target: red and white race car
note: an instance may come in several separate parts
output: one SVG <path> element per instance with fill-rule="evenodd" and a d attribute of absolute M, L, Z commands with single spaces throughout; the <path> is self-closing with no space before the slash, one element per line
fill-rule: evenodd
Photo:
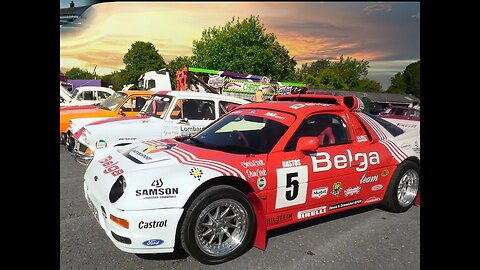
<path fill-rule="evenodd" d="M 420 176 L 420 153 L 404 130 L 376 116 L 370 116 L 361 112 L 362 104 L 359 98 L 327 96 L 328 103 L 311 103 L 299 101 L 276 101 L 246 104 L 235 109 L 194 136 L 175 139 L 149 140 L 121 147 L 98 149 L 85 174 L 84 190 L 87 202 L 101 226 L 117 248 L 129 253 L 168 253 L 182 247 L 193 257 L 205 264 L 216 264 L 230 260 L 246 252 L 252 243 L 260 249 L 266 249 L 266 234 L 268 230 L 354 208 L 379 203 L 386 209 L 395 212 L 406 212 L 412 205 L 419 192 Z"/>

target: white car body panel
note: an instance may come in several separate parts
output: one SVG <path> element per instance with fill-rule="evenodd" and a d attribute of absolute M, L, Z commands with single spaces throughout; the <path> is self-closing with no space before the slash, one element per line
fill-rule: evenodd
<path fill-rule="evenodd" d="M 201 130 L 220 116 L 219 107 L 219 101 L 225 101 L 240 104 L 246 104 L 251 102 L 249 101 L 229 96 L 215 94 L 184 91 L 172 91 L 167 93 L 173 97 L 171 104 L 175 104 L 180 99 L 193 99 L 214 101 L 215 119 L 205 120 L 190 120 L 186 123 L 178 119 L 170 119 L 170 113 L 174 110 L 174 106 L 170 106 L 166 112 L 166 117 L 162 119 L 154 116 L 140 115 L 140 114 L 135 117 L 113 118 L 109 121 L 103 121 L 97 122 L 97 120 L 105 120 L 105 118 L 79 118 L 71 120 L 70 129 L 75 136 L 75 144 L 74 151 L 79 155 L 85 155 L 86 148 L 90 149 L 94 153 L 98 148 L 111 147 L 128 144 L 138 140 L 172 138 L 178 136 L 186 136 L 195 134 Z M 82 135 L 75 134 L 83 128 Z"/>
<path fill-rule="evenodd" d="M 99 103 L 104 99 L 99 98 L 98 93 L 102 92 L 107 95 L 112 95 L 115 91 L 109 88 L 96 86 L 88 86 L 76 87 L 77 91 L 74 97 L 60 84 L 60 95 L 65 101 L 60 103 L 60 107 L 76 106 L 87 105 L 91 105 Z M 89 91 L 93 91 L 93 96 L 97 99 L 93 100 L 81 100 L 80 98 L 84 92 L 88 92 Z"/>

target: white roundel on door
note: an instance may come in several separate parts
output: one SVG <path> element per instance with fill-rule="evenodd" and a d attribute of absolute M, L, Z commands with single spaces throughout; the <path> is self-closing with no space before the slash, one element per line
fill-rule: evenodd
<path fill-rule="evenodd" d="M 275 208 L 276 209 L 282 208 L 305 203 L 308 184 L 308 169 L 306 165 L 301 166 L 277 169 L 277 192 Z"/>

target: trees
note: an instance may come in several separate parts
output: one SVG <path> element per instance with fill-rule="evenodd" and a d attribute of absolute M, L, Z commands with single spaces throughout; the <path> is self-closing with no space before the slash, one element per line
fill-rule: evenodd
<path fill-rule="evenodd" d="M 74 67 L 66 72 L 65 75 L 66 75 L 68 79 L 94 79 L 95 77 L 95 75 L 85 70 L 79 69 L 81 68 Z"/>
<path fill-rule="evenodd" d="M 411 94 L 417 97 L 420 97 L 420 59 L 419 61 L 409 64 L 402 73 L 398 73 L 394 75 L 391 79 L 391 84 L 387 91 L 387 92 L 392 93 L 398 93 Z"/>
<path fill-rule="evenodd" d="M 121 84 L 128 84 L 132 83 L 136 85 L 138 79 L 140 75 L 148 71 L 157 70 L 161 69 L 166 67 L 165 61 L 153 44 L 149 42 L 137 41 L 131 45 L 131 47 L 123 57 L 123 61 L 125 65 L 125 69 L 121 71 L 125 73 L 121 76 L 125 81 Z"/>
<path fill-rule="evenodd" d="M 342 54 L 338 62 L 332 62 L 325 59 L 321 59 L 311 63 L 303 64 L 301 68 L 295 73 L 294 80 L 297 81 L 307 83 L 313 86 L 330 89 L 349 89 L 367 92 L 381 91 L 381 85 L 376 81 L 366 78 L 368 72 L 369 62 L 365 60 L 358 61 L 354 58 L 349 57 L 345 58 Z"/>
<path fill-rule="evenodd" d="M 201 40 L 193 40 L 193 53 L 192 60 L 196 66 L 211 69 L 232 71 L 242 73 L 262 75 L 271 77 L 278 81 L 283 80 L 294 74 L 295 60 L 289 56 L 288 51 L 277 41 L 276 36 L 272 33 L 265 33 L 265 29 L 259 20 L 259 16 L 251 16 L 241 21 L 233 19 L 224 26 L 218 28 L 214 27 L 203 30 Z"/>

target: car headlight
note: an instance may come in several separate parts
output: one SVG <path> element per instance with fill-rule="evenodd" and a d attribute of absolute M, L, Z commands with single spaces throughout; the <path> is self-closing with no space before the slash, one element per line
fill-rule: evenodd
<path fill-rule="evenodd" d="M 126 183 L 125 179 L 123 175 L 122 175 L 118 177 L 116 181 L 113 185 L 110 191 L 109 195 L 109 199 L 111 203 L 115 203 L 123 194 L 126 188 Z"/>

